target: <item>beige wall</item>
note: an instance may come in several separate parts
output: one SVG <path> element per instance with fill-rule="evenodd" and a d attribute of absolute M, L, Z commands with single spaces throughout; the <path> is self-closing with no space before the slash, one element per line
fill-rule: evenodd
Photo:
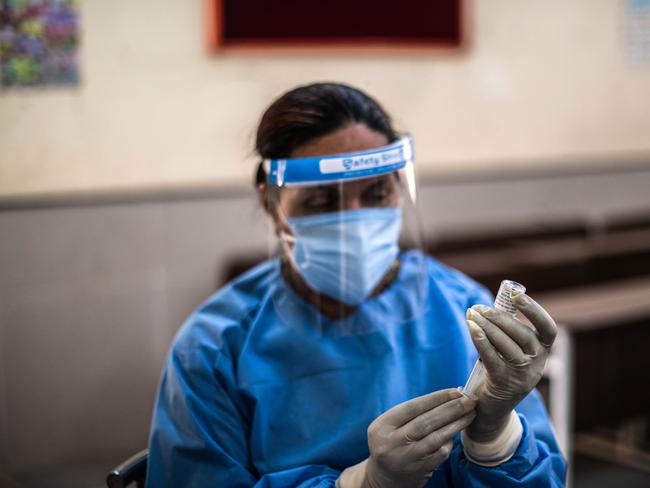
<path fill-rule="evenodd" d="M 616 156 L 617 160 L 650 153 L 650 68 L 627 66 L 622 41 L 623 0 L 549 0 L 541 3 L 516 0 L 470 0 L 472 46 L 467 52 L 455 55 L 363 55 L 233 54 L 209 57 L 203 50 L 201 0 L 85 0 L 83 6 L 82 85 L 76 89 L 23 90 L 0 93 L 0 197 L 66 191 L 249 183 L 253 165 L 250 152 L 256 120 L 270 99 L 295 84 L 318 80 L 341 80 L 363 87 L 379 98 L 394 115 L 400 129 L 414 132 L 419 160 L 428 172 L 540 164 L 591 161 L 598 155 Z"/>

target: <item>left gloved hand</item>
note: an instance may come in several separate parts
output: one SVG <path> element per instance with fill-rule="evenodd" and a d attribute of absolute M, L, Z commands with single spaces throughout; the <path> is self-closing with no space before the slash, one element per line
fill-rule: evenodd
<path fill-rule="evenodd" d="M 477 442 L 490 442 L 497 438 L 506 425 L 514 408 L 537 384 L 542 376 L 546 361 L 557 332 L 556 324 L 547 312 L 537 303 L 524 293 L 511 296 L 513 303 L 532 324 L 534 329 L 511 315 L 483 305 L 476 305 L 468 309 L 467 320 L 472 339 L 486 368 L 486 381 L 478 390 L 477 418 L 466 430 L 468 437 Z"/>

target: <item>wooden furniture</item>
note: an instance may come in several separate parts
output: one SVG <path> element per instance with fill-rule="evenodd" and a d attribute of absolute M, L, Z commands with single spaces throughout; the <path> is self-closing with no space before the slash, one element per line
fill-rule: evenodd
<path fill-rule="evenodd" d="M 546 374 L 549 380 L 550 410 L 559 443 L 571 466 L 574 433 L 646 415 L 650 412 L 650 328 L 650 276 L 539 294 L 535 297 L 555 319 L 559 327 L 559 333 L 547 366 Z M 610 461 L 616 459 L 611 449 L 607 454 Z"/>

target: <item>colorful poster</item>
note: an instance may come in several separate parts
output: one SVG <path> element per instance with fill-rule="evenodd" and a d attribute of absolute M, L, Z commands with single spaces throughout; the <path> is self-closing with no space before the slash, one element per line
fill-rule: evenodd
<path fill-rule="evenodd" d="M 625 48 L 628 60 L 631 66 L 650 66 L 650 0 L 625 0 L 624 36 Z"/>
<path fill-rule="evenodd" d="M 2 86 L 34 86 L 58 84 L 73 85 L 78 82 L 79 8 L 80 0 L 0 0 L 0 82 Z"/>

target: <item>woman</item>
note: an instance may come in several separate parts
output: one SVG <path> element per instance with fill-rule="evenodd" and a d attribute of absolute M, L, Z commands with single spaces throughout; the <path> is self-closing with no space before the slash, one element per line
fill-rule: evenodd
<path fill-rule="evenodd" d="M 411 139 L 397 135 L 386 112 L 369 96 L 346 85 L 323 83 L 295 88 L 275 101 L 264 113 L 257 132 L 256 149 L 263 160 L 257 172 L 257 189 L 281 244 L 281 256 L 257 266 L 216 293 L 192 315 L 177 334 L 163 370 L 151 430 L 147 486 L 317 487 L 524 486 L 563 486 L 566 468 L 536 387 L 555 335 L 555 325 L 546 312 L 524 293 L 512 297 L 515 305 L 532 323 L 534 330 L 508 315 L 486 306 L 494 301 L 487 291 L 468 277 L 415 250 L 401 251 L 398 242 L 410 224 L 407 203 L 414 199 Z M 478 349 L 488 376 L 473 400 L 455 389 L 466 382 Z"/>

